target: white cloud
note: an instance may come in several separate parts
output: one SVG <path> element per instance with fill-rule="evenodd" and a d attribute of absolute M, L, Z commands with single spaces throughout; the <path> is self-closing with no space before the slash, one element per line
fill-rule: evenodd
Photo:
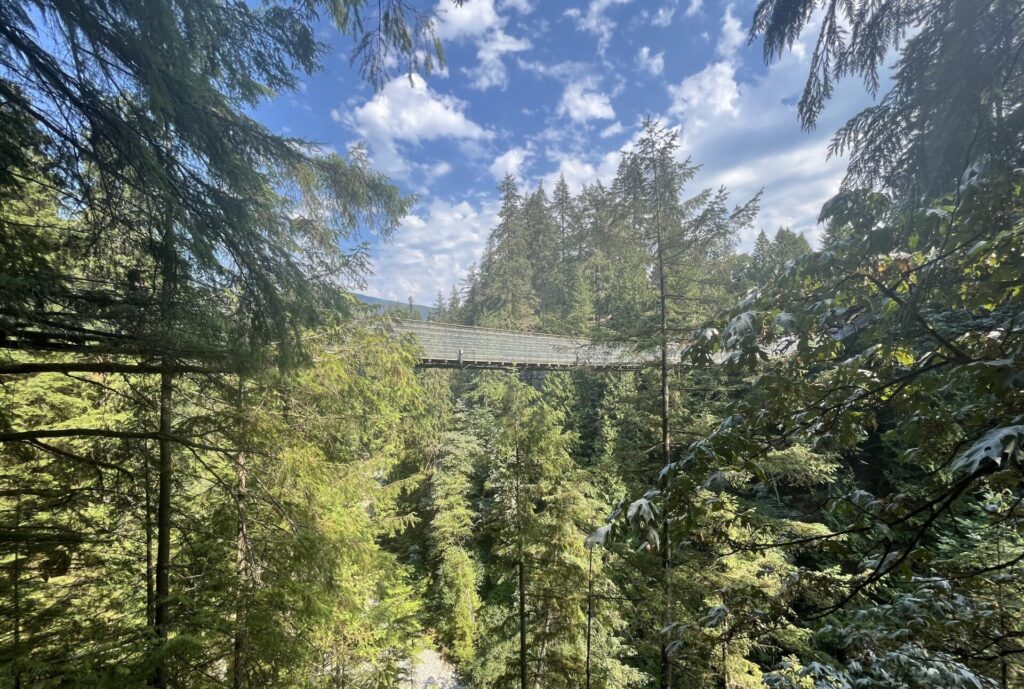
<path fill-rule="evenodd" d="M 601 138 L 608 138 L 616 135 L 624 131 L 624 127 L 622 126 L 620 122 L 616 121 L 601 131 L 600 134 Z"/>
<path fill-rule="evenodd" d="M 449 0 L 440 0 L 435 10 L 438 17 L 436 31 L 439 38 L 450 42 L 474 41 L 478 49 L 477 55 L 479 62 L 475 67 L 462 69 L 471 79 L 471 86 L 479 91 L 494 87 L 504 88 L 507 83 L 507 72 L 502 58 L 505 54 L 527 50 L 532 46 L 529 40 L 512 36 L 503 31 L 507 20 L 496 12 L 493 0 L 469 0 L 461 6 L 453 6 Z M 513 7 L 521 12 L 528 11 L 529 3 L 522 0 L 502 3 L 502 7 Z"/>
<path fill-rule="evenodd" d="M 518 52 L 527 50 L 532 46 L 529 40 L 512 37 L 501 30 L 494 30 L 479 45 L 478 56 L 479 62 L 476 67 L 465 71 L 473 80 L 472 87 L 478 90 L 485 90 L 492 87 L 505 87 L 507 83 L 507 73 L 502 57 L 505 53 Z"/>
<path fill-rule="evenodd" d="M 513 147 L 504 153 L 496 157 L 488 169 L 493 177 L 500 182 L 508 173 L 519 177 L 520 171 L 524 163 L 531 157 L 531 153 L 526 149 L 518 147 Z"/>
<path fill-rule="evenodd" d="M 572 157 L 561 160 L 557 169 L 545 177 L 545 185 L 552 189 L 560 178 L 564 178 L 570 189 L 576 194 L 585 184 L 591 183 L 596 179 L 597 173 L 595 167 L 591 164 L 578 158 Z"/>
<path fill-rule="evenodd" d="M 426 172 L 429 182 L 449 174 L 452 170 L 451 164 L 446 161 L 439 161 L 431 165 L 426 165 Z"/>
<path fill-rule="evenodd" d="M 492 0 L 468 0 L 461 6 L 456 6 L 448 0 L 439 0 L 435 12 L 437 19 L 435 29 L 439 38 L 445 41 L 454 41 L 481 37 L 490 30 L 503 27 L 503 22 L 497 13 Z"/>
<path fill-rule="evenodd" d="M 412 123 L 364 123 L 361 130 L 378 133 L 399 154 L 437 131 L 456 140 L 458 152 L 448 159 L 458 168 L 468 160 L 470 169 L 489 172 L 470 180 L 466 200 L 434 200 L 403 221 L 393 244 L 375 251 L 378 274 L 370 280 L 370 293 L 404 302 L 411 294 L 419 303 L 432 303 L 438 290 L 447 294 L 481 252 L 497 211 L 490 178 L 512 170 L 530 186 L 542 181 L 550 190 L 561 174 L 574 191 L 595 181 L 610 182 L 618 165 L 621 139 L 635 140 L 634 103 L 626 100 L 648 81 L 628 85 L 621 96 L 614 87 L 617 81 L 599 72 L 598 63 L 558 60 L 558 51 L 542 59 L 535 54 L 509 51 L 498 59 L 516 58 L 520 68 L 561 83 L 560 103 L 552 104 L 530 92 L 525 99 L 509 103 L 509 113 L 516 119 L 524 108 L 545 124 L 529 136 L 518 130 L 500 132 L 506 144 L 495 149 L 498 124 L 493 132 L 470 121 L 465 102 L 425 89 L 430 98 L 445 106 L 434 127 Z M 734 203 L 746 201 L 763 186 L 762 211 L 755 226 L 740 237 L 740 250 L 749 250 L 760 227 L 770 232 L 784 223 L 815 241 L 821 231 L 814 222 L 823 202 L 835 192 L 847 164 L 842 160 L 826 161 L 826 136 L 868 101 L 859 83 L 841 84 L 819 124 L 819 134 L 807 135 L 800 130 L 795 103 L 807 74 L 808 41 L 803 40 L 765 72 L 741 70 L 742 28 L 737 10 L 725 0 L 719 5 L 720 33 L 709 36 L 706 51 L 712 57 L 706 67 L 669 87 L 664 122 L 682 128 L 680 155 L 704 165 L 687 190 L 725 184 Z M 500 15 L 514 10 L 512 1 L 494 0 L 477 8 L 484 29 L 463 27 L 454 33 L 479 52 L 487 38 L 514 27 Z M 674 5 L 680 15 L 711 14 L 712 4 L 693 0 L 660 0 L 649 7 Z M 407 165 L 416 177 L 444 175 L 446 166 L 414 157 Z M 570 14 L 581 31 L 590 4 L 606 19 L 611 4 L 577 0 L 585 10 Z M 462 118 L 471 127 L 469 135 L 456 134 L 455 118 Z M 635 25 L 649 32 L 653 9 Z M 689 23 L 690 34 L 699 44 L 701 27 Z M 486 8 L 499 8 L 494 23 L 488 23 Z M 419 117 L 418 101 L 409 103 L 413 117 Z M 366 136 L 377 160 L 377 140 Z M 467 183 L 458 177 L 437 186 Z M 641 50 L 643 38 L 631 50 Z M 354 124 L 354 114 L 343 119 Z"/>
<path fill-rule="evenodd" d="M 590 120 L 615 119 L 615 114 L 607 94 L 594 90 L 589 80 L 570 82 L 566 87 L 557 109 L 558 114 L 566 116 L 577 122 L 584 123 Z"/>
<path fill-rule="evenodd" d="M 477 139 L 490 136 L 486 130 L 466 118 L 462 111 L 465 104 L 456 98 L 435 93 L 419 75 L 414 74 L 409 77 L 403 76 L 393 79 L 371 100 L 355 111 L 354 120 L 369 131 L 382 133 L 393 139 L 415 141 L 445 137 Z"/>
<path fill-rule="evenodd" d="M 528 14 L 532 12 L 534 8 L 530 0 L 503 0 L 499 3 L 502 9 L 513 9 L 522 14 Z"/>
<path fill-rule="evenodd" d="M 555 159 L 559 162 L 557 168 L 541 178 L 546 189 L 552 189 L 560 177 L 564 177 L 568 186 L 573 193 L 578 193 L 583 186 L 591 184 L 599 180 L 606 184 L 612 180 L 618 167 L 621 155 L 619 151 L 615 150 L 607 153 L 593 164 L 575 155 L 565 155 L 550 151 L 548 156 Z"/>
<path fill-rule="evenodd" d="M 408 173 L 410 166 L 401 153 L 398 142 L 414 143 L 445 138 L 476 141 L 490 139 L 494 134 L 466 117 L 463 102 L 451 96 L 439 94 L 432 90 L 420 76 L 415 75 L 394 78 L 371 100 L 349 113 L 342 114 L 337 108 L 331 112 L 332 119 L 349 125 L 369 143 L 373 165 L 387 174 L 402 177 Z"/>
<path fill-rule="evenodd" d="M 739 241 L 742 247 L 749 248 L 759 229 L 765 229 L 769 235 L 780 226 L 788 226 L 805 235 L 810 242 L 817 243 L 820 239 L 821 228 L 817 226 L 816 219 L 824 202 L 837 192 L 846 168 L 845 160 L 835 159 L 827 160 L 825 153 L 829 137 L 820 137 L 799 147 L 750 158 L 741 165 L 724 169 L 699 180 L 703 186 L 717 187 L 723 185 L 730 190 L 735 203 L 745 202 L 763 188 L 761 209 L 754 227 L 748 229 Z"/>
<path fill-rule="evenodd" d="M 574 20 L 577 29 L 591 33 L 598 37 L 598 51 L 603 54 L 610 42 L 616 26 L 616 22 L 605 15 L 605 11 L 613 5 L 627 4 L 633 0 L 591 0 L 585 13 L 578 9 L 567 10 L 564 14 Z"/>
<path fill-rule="evenodd" d="M 761 210 L 754 227 L 740 236 L 740 250 L 748 250 L 760 228 L 772 234 L 779 225 L 787 225 L 813 242 L 819 241 L 822 228 L 815 221 L 823 203 L 835 193 L 846 169 L 846 160 L 827 157 L 828 136 L 852 114 L 872 102 L 857 80 L 841 82 L 817 125 L 819 133 L 811 136 L 801 131 L 795 104 L 807 75 L 809 51 L 817 32 L 809 29 L 791 51 L 758 78 L 738 84 L 733 60 L 717 62 L 672 89 L 675 121 L 683 126 L 681 158 L 689 157 L 703 165 L 690 190 L 726 185 L 735 203 L 744 202 L 762 189 Z M 699 127 L 713 119 L 714 126 Z"/>
<path fill-rule="evenodd" d="M 435 198 L 429 205 L 404 218 L 396 233 L 392 244 L 378 247 L 373 258 L 375 273 L 367 282 L 367 290 L 371 295 L 402 302 L 411 296 L 416 303 L 433 304 L 439 290 L 446 296 L 465 273 L 471 264 L 479 259 L 491 228 L 496 225 L 498 205 L 495 200 L 487 200 L 476 206 L 465 200 L 457 203 Z"/>
<path fill-rule="evenodd" d="M 409 171 L 406 175 L 409 180 L 409 184 L 413 192 L 422 196 L 426 196 L 431 193 L 431 187 L 435 181 L 449 174 L 452 170 L 451 164 L 444 160 L 431 163 L 427 162 L 409 162 Z"/>
<path fill-rule="evenodd" d="M 732 5 L 728 5 L 723 16 L 721 33 L 716 48 L 719 55 L 726 59 L 730 59 L 735 55 L 737 50 L 744 42 L 746 38 L 746 34 L 739 19 L 732 14 Z"/>
<path fill-rule="evenodd" d="M 668 27 L 672 22 L 676 8 L 673 6 L 664 6 L 657 11 L 652 18 L 652 25 L 662 27 Z"/>
<path fill-rule="evenodd" d="M 710 65 L 700 72 L 684 79 L 680 84 L 667 86 L 672 102 L 668 112 L 695 128 L 700 128 L 710 117 L 728 115 L 735 116 L 737 112 L 736 102 L 740 95 L 738 85 L 735 80 L 735 67 L 730 61 L 721 61 Z"/>
<path fill-rule="evenodd" d="M 565 81 L 584 77 L 590 69 L 589 65 L 583 62 L 565 61 L 552 64 L 540 61 L 528 61 L 517 57 L 517 62 L 520 68 L 542 77 L 547 77 Z"/>
<path fill-rule="evenodd" d="M 648 71 L 653 77 L 658 75 L 664 70 L 664 52 L 660 52 L 652 55 L 648 46 L 643 46 L 637 55 L 636 62 L 639 68 Z"/>

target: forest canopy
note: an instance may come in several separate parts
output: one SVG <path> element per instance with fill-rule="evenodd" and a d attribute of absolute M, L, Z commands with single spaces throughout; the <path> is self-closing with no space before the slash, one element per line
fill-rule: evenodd
<path fill-rule="evenodd" d="M 835 132 L 828 152 L 849 160 L 839 191 L 821 207 L 819 240 L 786 226 L 758 231 L 763 198 L 698 185 L 701 162 L 685 157 L 685 131 L 655 118 L 643 120 L 607 180 L 580 185 L 507 174 L 498 187 L 500 206 L 479 260 L 430 312 L 436 323 L 569 336 L 630 353 L 636 366 L 424 369 L 420 344 L 352 295 L 370 272 L 368 239 L 392 237 L 417 200 L 380 172 L 362 145 L 340 153 L 266 127 L 257 108 L 326 66 L 330 26 L 369 89 L 445 67 L 437 16 L 412 2 L 0 1 L 0 687 L 558 688 L 1003 689 L 1024 685 L 1024 7 L 1008 0 L 759 0 L 748 38 L 774 64 L 812 33 L 806 84 L 792 115 L 812 130 L 842 81 L 857 78 L 876 100 Z"/>

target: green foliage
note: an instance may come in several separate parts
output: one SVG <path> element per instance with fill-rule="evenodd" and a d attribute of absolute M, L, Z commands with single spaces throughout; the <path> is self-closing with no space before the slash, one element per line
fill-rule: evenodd
<path fill-rule="evenodd" d="M 79 259 L 96 259 L 94 266 L 78 259 L 72 267 L 51 259 L 49 275 L 38 265 L 20 265 L 24 279 L 54 286 L 29 309 L 2 316 L 4 331 L 26 347 L 39 346 L 36 329 L 63 341 L 64 348 L 104 345 L 129 354 L 178 342 L 176 354 L 236 357 L 224 341 L 260 346 L 269 342 L 295 342 L 302 326 L 324 321 L 324 304 L 337 311 L 346 305 L 335 286 L 317 275 L 359 276 L 366 265 L 362 248 L 346 255 L 339 244 L 357 245 L 357 230 L 371 226 L 388 236 L 410 203 L 381 175 L 370 170 L 364 153 L 356 149 L 346 157 L 319 154 L 307 143 L 274 135 L 243 111 L 272 95 L 296 88 L 300 75 L 317 69 L 324 49 L 313 34 L 318 14 L 329 13 L 342 32 L 362 41 L 364 2 L 278 4 L 264 7 L 213 2 L 164 3 L 156 7 L 130 0 L 82 4 L 73 11 L 42 1 L 0 3 L 5 31 L 0 69 L 4 117 L 12 126 L 3 146 L 21 148 L 4 155 L 0 181 L 32 185 L 49 190 L 85 236 L 72 236 L 39 223 L 18 229 L 24 244 L 34 232 Z M 405 28 L 402 7 L 388 2 L 388 18 L 365 52 L 366 65 L 396 54 L 414 55 L 421 31 Z M 218 318 L 197 318 L 183 306 L 190 295 L 202 302 L 216 301 L 227 288 L 237 292 L 233 308 L 247 327 L 242 332 Z M 198 322 L 219 326 L 196 337 L 188 327 Z M 160 327 L 138 317 L 138 311 L 160 312 Z M 293 347 L 278 348 L 284 362 L 293 359 Z M 25 244 L 26 258 L 46 250 Z M 126 290 L 132 290 L 132 304 L 118 303 Z M 83 322 L 102 319 L 89 325 L 99 333 L 82 332 Z M 126 342 L 109 333 L 130 332 Z M 73 273 L 51 274 L 60 267 Z"/>
<path fill-rule="evenodd" d="M 876 3 L 761 0 L 752 23 L 769 59 L 779 58 L 812 20 L 820 32 L 799 114 L 812 126 L 838 79 L 852 73 L 879 91 L 881 61 L 899 49 L 892 88 L 838 132 L 831 150 L 851 156 L 842 190 L 821 211 L 827 234 L 819 252 L 787 228 L 758 236 L 750 256 L 734 253 L 735 234 L 753 222 L 756 200 L 731 208 L 725 189 L 683 195 L 697 168 L 679 158 L 676 134 L 648 121 L 608 188 L 596 183 L 573 196 L 565 182 L 523 193 L 506 177 L 498 226 L 460 291 L 438 297 L 439 320 L 588 336 L 666 355 L 665 370 L 549 373 L 531 386 L 510 372 L 414 372 L 414 355 L 374 320 L 345 320 L 353 304 L 328 276 L 359 277 L 366 265 L 357 232 L 369 226 L 386 236 L 411 202 L 370 168 L 363 150 L 332 157 L 266 131 L 244 112 L 317 67 L 323 50 L 312 30 L 321 13 L 353 39 L 353 57 L 375 85 L 394 56 L 424 70 L 425 17 L 402 3 L 225 4 L 216 2 L 29 4 L 0 0 L 0 348 L 0 589 L 0 686 L 402 687 L 418 649 L 435 642 L 469 687 L 578 687 L 589 670 L 592 687 L 767 687 L 809 689 L 962 687 L 1008 689 L 1024 681 L 1022 385 L 1024 237 L 1024 14 L 1005 0 L 930 0 Z M 159 594 L 161 543 L 170 590 Z M 379 29 L 362 29 L 379 10 Z"/>
<path fill-rule="evenodd" d="M 758 640 L 757 660 L 771 686 L 1011 687 L 1020 683 L 1021 499 L 1019 352 L 1020 274 L 1024 127 L 1011 101 L 1024 85 L 1019 53 L 1022 31 L 1020 11 L 1004 2 L 937 1 L 911 4 L 885 3 L 854 9 L 852 3 L 827 3 L 801 114 L 812 123 L 837 77 L 858 72 L 874 87 L 881 56 L 913 25 L 915 32 L 903 45 L 893 88 L 838 133 L 834 148 L 851 152 L 850 169 L 840 194 L 822 209 L 830 231 L 824 249 L 792 260 L 688 349 L 691 361 L 708 363 L 714 350 L 745 383 L 712 431 L 690 445 L 661 504 L 680 522 L 699 522 L 709 506 L 696 504 L 687 488 L 695 482 L 716 492 L 723 527 L 706 545 L 716 567 L 756 553 L 778 560 L 758 576 L 762 600 L 741 587 L 708 604 L 728 611 L 722 623 L 746 608 L 729 630 Z M 767 55 L 776 56 L 798 35 L 816 4 L 765 1 L 759 5 L 754 31 L 764 32 Z"/>
<path fill-rule="evenodd" d="M 386 238 L 412 202 L 370 167 L 364 151 L 324 156 L 308 143 L 274 135 L 248 115 L 262 100 L 297 87 L 302 75 L 317 69 L 325 50 L 313 33 L 322 13 L 349 37 L 368 77 L 379 85 L 384 64 L 397 56 L 426 69 L 420 48 L 430 28 L 403 3 L 331 3 L 113 2 L 0 2 L 0 339 L 3 406 L 0 415 L 0 470 L 6 478 L 0 499 L 5 630 L 0 638 L 3 686 L 328 686 L 351 681 L 378 688 L 397 684 L 420 637 L 420 593 L 382 542 L 411 521 L 399 509 L 390 475 L 401 455 L 400 420 L 416 394 L 410 358 L 378 335 L 353 327 L 331 355 L 302 341 L 310 325 L 323 337 L 352 309 L 338 279 L 358 280 L 366 267 L 359 233 L 370 228 Z M 380 22 L 368 35 L 364 15 L 381 11 Z"/>
<path fill-rule="evenodd" d="M 474 525 L 478 517 L 474 508 L 472 479 L 477 465 L 481 460 L 481 448 L 476 438 L 467 432 L 455 430 L 442 435 L 443 452 L 431 481 L 431 494 L 433 513 L 430 532 L 437 559 L 436 569 L 435 594 L 440 603 L 441 641 L 460 664 L 468 665 L 474 657 L 479 632 L 476 620 L 480 605 L 478 592 L 480 569 L 472 554 Z"/>
<path fill-rule="evenodd" d="M 472 290 L 472 297 L 465 306 L 473 320 L 481 325 L 510 329 L 531 330 L 536 323 L 537 296 L 533 287 L 535 266 L 530 263 L 528 227 L 523 216 L 523 202 L 514 179 L 511 175 L 507 175 L 500 186 L 501 200 L 499 223 L 490 236 L 480 266 L 480 282 Z"/>
<path fill-rule="evenodd" d="M 400 459 L 403 442 L 400 420 L 418 403 L 419 387 L 411 373 L 411 357 L 380 334 L 352 330 L 318 351 L 314 367 L 297 375 L 248 378 L 241 416 L 229 388 L 199 379 L 181 385 L 180 395 L 194 401 L 178 408 L 185 420 L 175 430 L 191 453 L 177 463 L 173 590 L 174 637 L 163 652 L 173 675 L 189 686 L 219 686 L 229 665 L 235 621 L 229 612 L 237 595 L 245 599 L 249 683 L 254 686 L 331 686 L 343 672 L 352 681 L 395 686 L 421 642 L 420 603 L 423 592 L 413 585 L 409 571 L 380 546 L 383 537 L 407 526 L 410 519 L 397 511 L 397 498 L 407 485 L 387 478 Z M 0 651 L 7 671 L 19 672 L 23 686 L 64 686 L 72 677 L 83 686 L 139 686 L 151 672 L 145 578 L 146 514 L 151 511 L 151 441 L 68 439 L 14 445 L 3 457 L 2 470 L 19 489 L 0 495 L 4 531 L 16 535 L 1 552 L 4 569 L 19 576 L 3 579 L 4 618 L 17 624 L 19 640 L 6 636 Z M 145 417 L 135 405 L 153 392 L 145 376 L 88 375 L 79 379 L 51 373 L 28 377 L 4 386 L 3 407 L 17 410 L 11 428 L 139 428 Z M 230 447 L 244 447 L 250 480 L 246 537 L 249 576 L 239 579 L 236 570 L 236 456 Z M 18 587 L 19 611 L 15 616 L 13 588 Z M 223 427 L 223 419 L 237 418 L 239 426 Z"/>
<path fill-rule="evenodd" d="M 771 279 L 790 262 L 810 252 L 812 248 L 802 234 L 797 234 L 782 226 L 771 241 L 763 230 L 758 233 L 751 255 L 734 269 L 734 276 L 746 286 L 760 286 Z"/>
<path fill-rule="evenodd" d="M 480 544 L 486 545 L 481 647 L 476 661 L 468 670 L 473 686 L 514 686 L 519 671 L 518 638 L 524 632 L 530 654 L 526 660 L 531 685 L 559 687 L 575 687 L 585 668 L 585 628 L 589 563 L 583 537 L 600 516 L 601 503 L 596 500 L 588 477 L 567 452 L 571 439 L 562 428 L 562 415 L 545 403 L 540 393 L 506 375 L 484 376 L 472 394 L 471 425 L 479 439 L 483 455 L 480 467 Z M 601 603 L 595 622 L 599 631 L 592 640 L 594 674 L 600 687 L 627 687 L 637 682 L 639 676 L 621 664 L 622 646 L 616 634 L 621 624 L 614 608 Z M 599 563 L 594 572 L 597 591 L 604 596 L 614 595 L 615 589 Z M 525 630 L 519 629 L 516 587 L 523 585 Z"/>

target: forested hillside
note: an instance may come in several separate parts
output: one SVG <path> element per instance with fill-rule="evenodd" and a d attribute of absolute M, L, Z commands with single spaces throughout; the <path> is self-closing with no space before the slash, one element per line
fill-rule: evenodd
<path fill-rule="evenodd" d="M 769 63 L 783 57 L 806 28 L 818 37 L 798 116 L 813 129 L 840 78 L 861 78 L 878 99 L 836 134 L 832 152 L 850 159 L 841 189 L 822 209 L 823 238 L 817 247 L 789 228 L 766 228 L 745 252 L 739 242 L 760 228 L 759 202 L 695 184 L 699 163 L 683 156 L 679 129 L 649 118 L 623 150 L 613 179 L 572 192 L 564 177 L 551 189 L 507 175 L 500 186 L 500 211 L 481 258 L 450 294 L 440 294 L 431 318 L 444 322 L 577 336 L 635 351 L 647 364 L 629 370 L 444 370 L 419 368 L 417 342 L 395 335 L 390 319 L 352 297 L 368 270 L 365 237 L 391 235 L 415 202 L 375 170 L 360 147 L 342 155 L 269 131 L 250 109 L 324 66 L 323 21 L 349 38 L 365 81 L 378 88 L 395 64 L 423 73 L 442 63 L 427 15 L 404 3 L 84 2 L 0 1 L 0 687 L 266 687 L 378 689 L 410 686 L 423 650 L 439 652 L 454 677 L 473 689 L 755 689 L 1010 689 L 1024 684 L 1024 7 L 1008 0 L 885 2 L 760 0 L 750 30 Z M 880 76 L 896 55 L 892 81 Z"/>

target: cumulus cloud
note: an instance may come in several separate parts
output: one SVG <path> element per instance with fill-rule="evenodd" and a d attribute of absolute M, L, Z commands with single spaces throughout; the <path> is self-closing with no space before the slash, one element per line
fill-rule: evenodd
<path fill-rule="evenodd" d="M 348 124 L 369 144 L 372 161 L 376 167 L 387 174 L 402 177 L 408 174 L 410 167 L 401 152 L 399 142 L 415 143 L 445 138 L 474 141 L 492 139 L 493 133 L 469 119 L 464 113 L 465 103 L 451 96 L 439 94 L 430 88 L 420 75 L 394 78 L 371 100 L 347 114 L 337 109 L 332 111 L 332 119 Z"/>
<path fill-rule="evenodd" d="M 565 81 L 584 77 L 591 68 L 587 63 L 572 61 L 563 61 L 554 64 L 541 61 L 530 61 L 517 58 L 518 65 L 522 69 L 542 77 L 547 77 Z"/>
<path fill-rule="evenodd" d="M 671 100 L 669 113 L 677 117 L 684 126 L 684 133 L 691 133 L 704 127 L 711 119 L 726 116 L 735 117 L 738 113 L 737 102 L 740 97 L 740 91 L 736 76 L 737 51 L 746 38 L 741 22 L 733 15 L 731 3 L 723 13 L 721 31 L 715 51 L 722 59 L 707 66 L 702 71 L 686 77 L 681 83 L 666 87 Z"/>
<path fill-rule="evenodd" d="M 817 35 L 810 30 L 791 51 L 759 77 L 739 84 L 734 66 L 739 58 L 717 61 L 671 90 L 674 121 L 683 127 L 681 155 L 704 165 L 691 185 L 693 189 L 726 185 L 736 203 L 745 201 L 763 189 L 760 213 L 754 227 L 740 238 L 740 250 L 748 250 L 760 228 L 771 234 L 781 224 L 803 233 L 812 243 L 819 240 L 821 229 L 816 220 L 822 204 L 836 192 L 847 167 L 844 158 L 827 158 L 828 134 L 840 126 L 851 114 L 870 104 L 870 98 L 857 82 L 841 82 L 818 124 L 820 133 L 811 136 L 801 131 L 794 104 L 807 75 L 809 45 Z M 702 126 L 713 119 L 715 126 Z"/>
<path fill-rule="evenodd" d="M 578 193 L 584 186 L 599 181 L 608 184 L 613 179 L 621 157 L 620 151 L 616 150 L 605 154 L 599 159 L 594 162 L 588 161 L 577 155 L 549 152 L 548 156 L 558 162 L 557 168 L 545 175 L 542 180 L 546 188 L 552 189 L 560 178 L 564 178 L 568 186 L 573 193 Z"/>
<path fill-rule="evenodd" d="M 376 249 L 373 259 L 375 273 L 367 282 L 367 291 L 374 296 L 404 302 L 410 295 L 417 304 L 432 304 L 439 291 L 447 295 L 473 262 L 479 259 L 490 230 L 497 222 L 498 203 L 492 200 L 475 205 L 466 200 L 455 202 L 436 198 L 429 205 L 404 218 L 395 234 L 393 243 Z"/>
<path fill-rule="evenodd" d="M 660 75 L 664 68 L 664 52 L 660 52 L 652 55 L 649 46 L 643 46 L 638 53 L 636 58 L 636 62 L 639 68 L 648 72 L 653 76 Z"/>
<path fill-rule="evenodd" d="M 471 38 L 479 38 L 490 30 L 503 27 L 503 23 L 496 10 L 492 0 L 468 0 L 461 6 L 456 6 L 448 0 L 439 0 L 435 13 L 437 18 L 435 29 L 439 38 L 445 41 L 453 41 Z"/>
<path fill-rule="evenodd" d="M 600 53 L 604 53 L 610 43 L 617 23 L 604 13 L 613 5 L 627 4 L 633 0 L 591 0 L 585 12 L 575 8 L 566 11 L 565 15 L 573 19 L 578 30 L 585 31 L 598 36 L 598 49 Z"/>
<path fill-rule="evenodd" d="M 744 202 L 763 189 L 761 209 L 754 227 L 748 229 L 740 239 L 741 248 L 750 248 L 759 229 L 765 229 L 769 235 L 780 226 L 786 226 L 804 234 L 813 244 L 820 240 L 821 229 L 815 221 L 825 200 L 837 193 L 846 168 L 845 159 L 827 159 L 825 153 L 828 137 L 818 137 L 801 147 L 777 152 L 771 152 L 751 158 L 742 165 L 719 170 L 698 180 L 708 187 L 726 186 L 736 203 Z"/>
<path fill-rule="evenodd" d="M 526 149 L 519 147 L 513 147 L 504 153 L 496 157 L 488 169 L 493 177 L 499 181 L 503 179 L 508 174 L 519 176 L 524 163 L 531 157 L 531 153 Z"/>
<path fill-rule="evenodd" d="M 608 138 L 616 135 L 624 131 L 624 128 L 620 122 L 616 121 L 601 131 L 600 134 L 601 138 Z"/>
<path fill-rule="evenodd" d="M 471 80 L 471 86 L 479 91 L 494 87 L 504 88 L 507 84 L 507 73 L 503 58 L 506 54 L 524 51 L 532 47 L 528 39 L 511 36 L 504 31 L 506 19 L 497 12 L 493 0 L 469 0 L 459 7 L 453 5 L 447 0 L 440 0 L 435 10 L 438 17 L 436 29 L 438 37 L 443 40 L 452 42 L 473 41 L 477 47 L 478 65 L 462 70 Z M 502 3 L 503 8 L 512 7 L 523 13 L 533 8 L 523 0 Z"/>
<path fill-rule="evenodd" d="M 567 116 L 576 122 L 584 123 L 590 120 L 615 119 L 615 114 L 607 94 L 595 90 L 588 80 L 570 82 L 566 87 L 557 109 L 559 115 Z"/>
<path fill-rule="evenodd" d="M 513 9 L 522 14 L 528 14 L 532 12 L 534 8 L 530 0 L 502 0 L 500 4 L 502 9 Z"/>
<path fill-rule="evenodd" d="M 618 143 L 635 141 L 634 118 L 647 103 L 626 102 L 636 89 L 651 83 L 647 78 L 617 88 L 619 81 L 599 71 L 599 64 L 558 60 L 568 53 L 555 51 L 542 57 L 519 49 L 502 50 L 503 42 L 519 47 L 512 21 L 500 15 L 525 11 L 516 0 L 472 0 L 468 4 L 476 19 L 448 24 L 445 33 L 470 48 L 467 85 L 482 88 L 501 87 L 510 76 L 504 73 L 509 58 L 534 75 L 558 81 L 542 91 L 529 91 L 527 101 L 513 103 L 508 112 L 517 119 L 521 110 L 534 119 L 526 132 L 502 110 L 493 131 L 472 121 L 465 102 L 437 93 L 415 78 L 411 90 L 394 82 L 368 104 L 342 117 L 368 141 L 376 165 L 392 152 L 400 167 L 417 179 L 442 177 L 450 167 L 417 157 L 411 149 L 420 142 L 450 137 L 462 157 L 435 156 L 451 160 L 460 176 L 467 165 L 477 179 L 458 178 L 437 183 L 439 188 L 470 186 L 477 194 L 466 200 L 435 200 L 404 219 L 394 244 L 382 249 L 376 259 L 378 275 L 370 280 L 370 293 L 401 301 L 412 295 L 419 303 L 432 303 L 439 288 L 446 294 L 479 256 L 495 218 L 496 204 L 490 182 L 511 171 L 531 186 L 541 181 L 550 190 L 561 175 L 574 191 L 597 181 L 610 182 L 620 161 Z M 820 232 L 815 219 L 823 202 L 836 190 L 846 166 L 844 159 L 826 159 L 827 134 L 867 101 L 859 84 L 840 86 L 815 135 L 801 133 L 794 106 L 807 72 L 808 42 L 802 39 L 781 61 L 764 70 L 742 70 L 744 34 L 738 4 L 723 0 L 704 50 L 708 62 L 665 88 L 660 106 L 664 124 L 681 128 L 681 153 L 704 165 L 688 191 L 725 184 L 738 204 L 763 189 L 762 210 L 754 229 L 740 238 L 740 249 L 747 250 L 761 227 L 770 233 L 784 223 L 814 241 Z M 656 7 L 679 11 L 666 20 L 670 23 L 682 16 L 711 15 L 712 5 L 698 0 L 661 0 L 629 28 L 642 33 L 631 47 L 615 45 L 617 64 L 635 59 L 637 67 L 663 76 L 665 56 L 646 47 L 642 32 L 657 24 Z M 563 20 L 561 29 L 585 31 L 598 37 L 599 48 L 615 37 L 614 6 L 624 0 L 577 0 L 581 10 L 567 12 L 576 29 Z M 409 116 L 399 116 L 367 109 L 378 100 Z M 696 42 L 703 27 L 681 20 Z M 493 37 L 500 46 L 489 55 L 484 48 Z M 674 64 L 675 47 L 664 46 Z"/>
<path fill-rule="evenodd" d="M 668 93 L 671 99 L 669 113 L 689 122 L 691 126 L 698 127 L 703 125 L 709 117 L 726 115 L 735 116 L 737 112 L 736 102 L 740 95 L 738 85 L 735 79 L 735 66 L 729 61 L 720 61 L 710 65 L 700 72 L 685 78 L 680 84 L 668 86 Z"/>
<path fill-rule="evenodd" d="M 723 16 L 721 33 L 716 48 L 719 55 L 726 59 L 730 59 L 735 55 L 737 50 L 744 42 L 746 38 L 746 34 L 739 19 L 734 16 L 732 12 L 732 5 L 728 5 Z"/>
<path fill-rule="evenodd" d="M 663 6 L 652 16 L 652 25 L 662 27 L 666 27 L 671 24 L 675 13 L 675 6 Z"/>
<path fill-rule="evenodd" d="M 486 90 L 492 87 L 504 88 L 507 84 L 507 72 L 502 58 L 506 53 L 526 51 L 532 46 L 529 40 L 512 37 L 500 29 L 491 32 L 485 40 L 479 44 L 478 56 L 479 62 L 476 67 L 465 71 L 472 79 L 471 85 L 478 90 Z"/>

